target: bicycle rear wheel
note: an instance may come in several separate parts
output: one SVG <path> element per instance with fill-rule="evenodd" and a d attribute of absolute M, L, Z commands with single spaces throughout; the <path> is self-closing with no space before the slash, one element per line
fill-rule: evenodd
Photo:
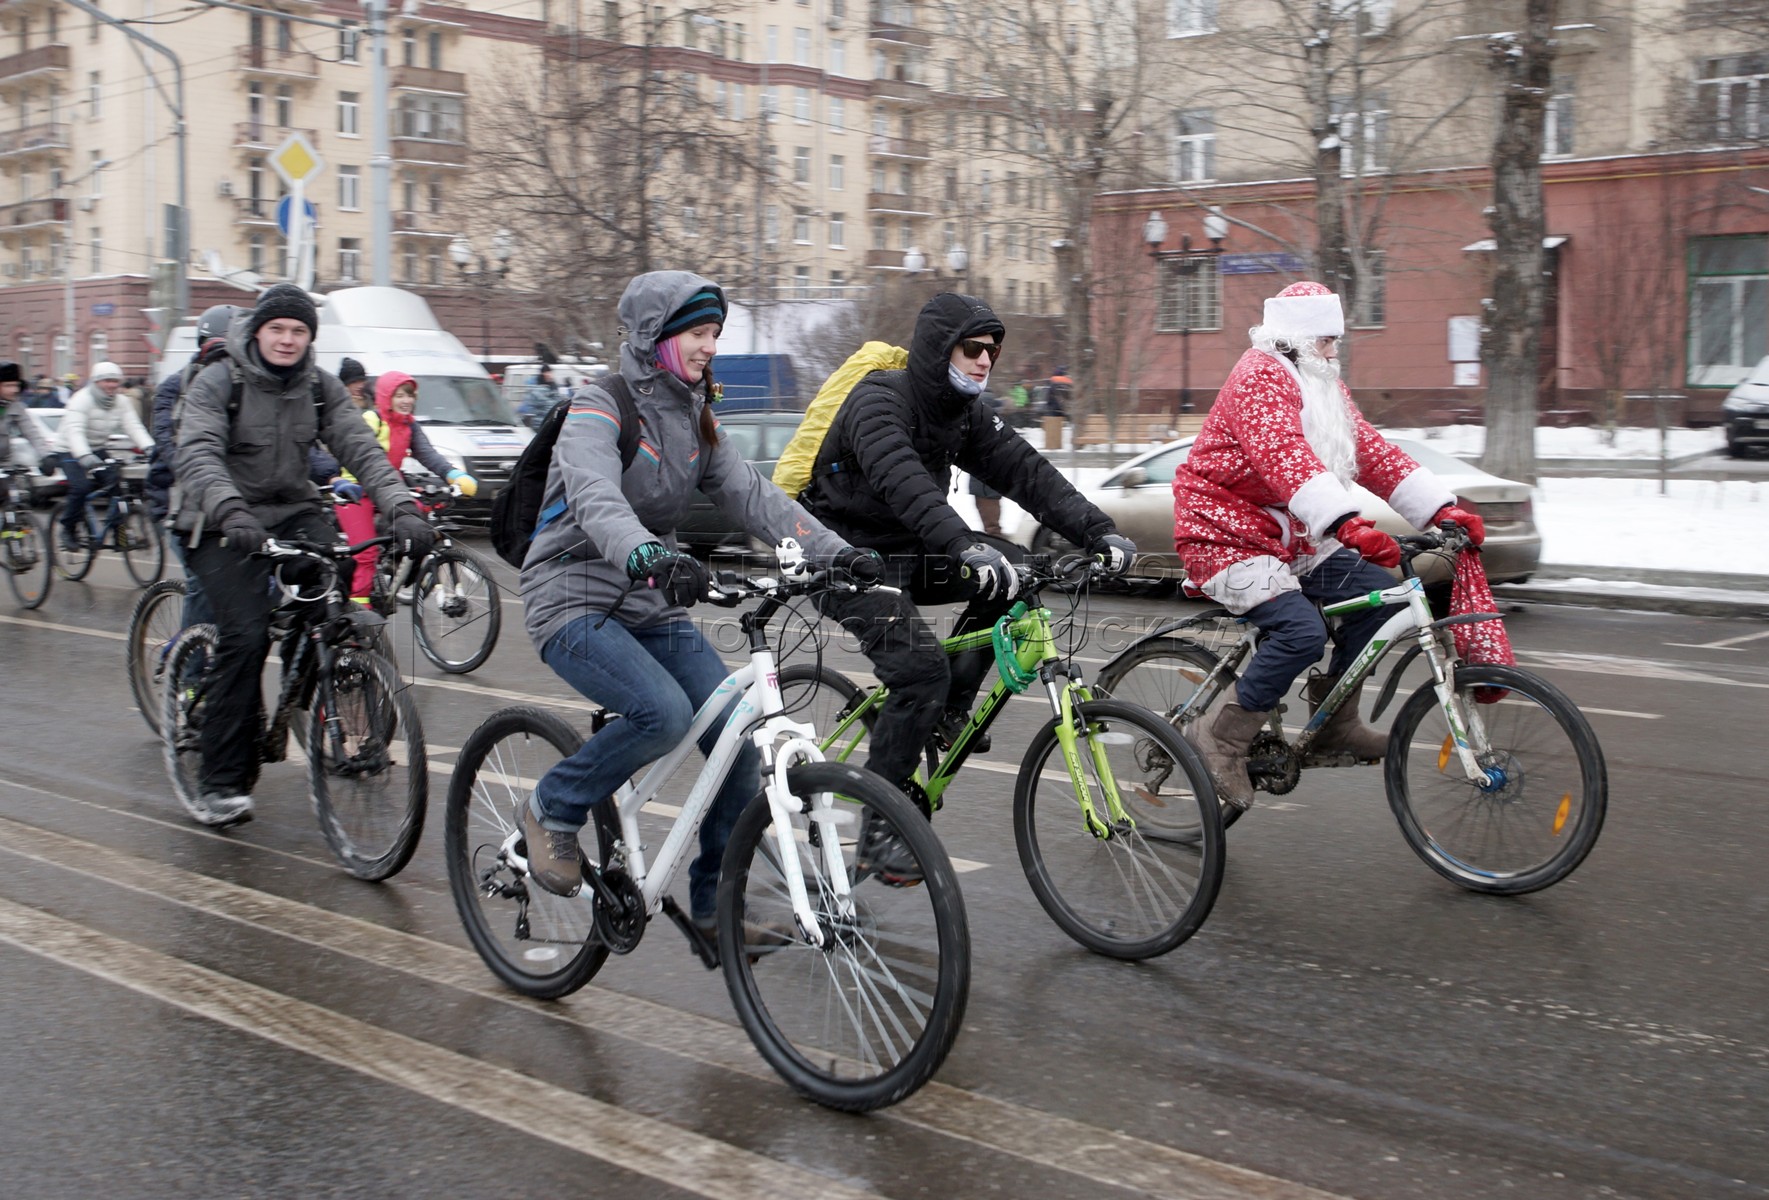
<path fill-rule="evenodd" d="M 147 587 L 161 578 L 164 570 L 166 547 L 161 531 L 151 518 L 144 503 L 133 502 L 125 516 L 116 526 L 117 547 L 131 577 L 139 587 Z"/>
<path fill-rule="evenodd" d="M 28 610 L 39 608 L 48 597 L 53 581 L 55 560 L 52 537 L 47 534 L 32 515 L 22 510 L 15 510 L 13 524 L 0 531 L 0 573 L 5 574 L 9 587 L 20 606 Z"/>
<path fill-rule="evenodd" d="M 447 673 L 468 673 L 484 663 L 495 647 L 501 626 L 501 593 L 488 567 L 471 553 L 457 547 L 436 552 L 425 559 L 414 586 L 412 613 L 418 647 L 432 663 Z"/>
<path fill-rule="evenodd" d="M 1497 894 L 1522 894 L 1546 888 L 1569 875 L 1591 851 L 1601 830 L 1607 807 L 1606 765 L 1597 738 L 1577 706 L 1550 683 L 1518 668 L 1494 665 L 1463 665 L 1456 670 L 1455 688 L 1473 745 L 1483 732 L 1488 749 L 1478 757 L 1489 778 L 1482 784 L 1467 779 L 1432 684 L 1412 694 L 1392 726 L 1383 772 L 1389 802 L 1410 847 L 1435 871 L 1468 890 Z M 1497 704 L 1478 704 L 1474 696 L 1479 688 L 1502 688 L 1507 694 Z"/>
<path fill-rule="evenodd" d="M 1021 862 L 1036 898 L 1061 929 L 1090 951 L 1122 959 L 1144 959 L 1168 953 L 1195 933 L 1209 913 L 1220 888 L 1225 854 L 1220 804 L 1201 757 L 1174 729 L 1152 712 L 1117 700 L 1098 700 L 1080 704 L 1078 748 L 1093 810 L 1106 829 L 1102 837 L 1087 829 L 1074 786 L 1062 757 L 1054 717 L 1033 737 L 1015 786 L 1014 829 Z M 1109 777 L 1121 798 L 1125 817 L 1114 821 L 1103 788 Z M 1103 754 L 1104 771 L 1094 757 L 1094 746 Z"/>
<path fill-rule="evenodd" d="M 796 868 L 787 865 L 774 832 L 767 796 L 752 801 L 733 830 L 723 861 L 717 902 L 720 956 L 733 1006 L 760 1053 L 797 1092 L 823 1105 L 847 1111 L 868 1111 L 900 1101 L 921 1087 L 941 1065 L 957 1036 L 968 997 L 971 952 L 963 901 L 949 860 L 919 809 L 881 778 L 847 764 L 827 762 L 793 767 L 786 776 L 793 798 L 792 835 L 786 852 L 797 856 Z M 914 858 L 925 881 L 917 887 L 893 887 L 856 864 L 863 809 Z M 818 947 L 799 932 L 788 891 L 787 870 L 801 874 L 824 942 Z M 810 819 L 829 798 L 839 844 L 827 846 L 823 823 Z M 835 893 L 835 869 L 848 881 L 846 898 Z"/>
<path fill-rule="evenodd" d="M 92 515 L 88 509 L 81 524 L 76 527 L 74 548 L 62 547 L 55 556 L 54 563 L 57 573 L 72 581 L 83 580 L 90 571 L 96 556 L 98 538 Z M 63 528 L 66 500 L 57 502 L 51 513 L 49 536 L 58 538 Z"/>
<path fill-rule="evenodd" d="M 780 670 L 779 681 L 785 713 L 794 720 L 814 725 L 823 752 L 829 760 L 863 765 L 869 749 L 866 743 L 877 710 L 870 711 L 843 729 L 844 724 L 869 692 L 839 672 L 820 663 L 797 663 Z"/>
<path fill-rule="evenodd" d="M 1218 654 L 1200 642 L 1182 635 L 1152 637 L 1129 648 L 1102 668 L 1095 691 L 1146 709 L 1162 717 L 1189 740 L 1196 741 L 1198 731 L 1208 723 L 1223 704 L 1235 700 L 1236 675 L 1226 671 L 1208 695 L 1200 691 L 1221 662 Z M 1227 804 L 1222 805 L 1222 823 L 1225 829 L 1241 817 L 1243 810 Z M 1161 815 L 1152 811 L 1147 818 L 1158 823 Z"/>
<path fill-rule="evenodd" d="M 183 628 L 184 579 L 156 581 L 144 591 L 132 611 L 126 642 L 128 675 L 132 692 L 141 715 L 156 735 L 160 733 L 163 713 L 163 677 L 173 643 Z"/>
<path fill-rule="evenodd" d="M 356 877 L 381 881 L 399 872 L 409 860 L 421 835 L 427 801 L 428 767 L 419 717 L 406 689 L 389 661 L 372 651 L 344 647 L 332 660 L 329 690 L 323 680 L 314 697 L 307 743 L 311 792 L 321 831 L 338 861 Z"/>
<path fill-rule="evenodd" d="M 214 624 L 198 624 L 185 629 L 172 644 L 161 679 L 162 714 L 159 725 L 164 749 L 164 759 L 175 797 L 193 818 L 204 824 L 213 824 L 214 816 L 201 798 L 200 774 L 202 763 L 200 736 L 206 712 L 207 668 L 218 648 L 219 634 Z"/>
<path fill-rule="evenodd" d="M 572 726 L 554 714 L 532 707 L 515 707 L 494 713 L 467 738 L 451 775 L 445 817 L 445 856 L 453 900 L 471 943 L 493 973 L 511 989 L 533 998 L 554 999 L 578 990 L 599 971 L 610 951 L 593 937 L 593 893 L 586 889 L 574 898 L 556 896 L 511 867 L 502 850 L 515 833 L 521 807 L 530 802 L 536 782 L 561 759 L 575 753 L 585 741 Z M 607 804 L 591 808 L 595 846 L 579 846 L 599 865 L 607 862 L 617 836 Z"/>

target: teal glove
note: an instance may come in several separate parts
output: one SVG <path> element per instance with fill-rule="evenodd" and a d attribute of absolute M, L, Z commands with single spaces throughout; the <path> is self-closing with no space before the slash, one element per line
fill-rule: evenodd
<path fill-rule="evenodd" d="M 653 541 L 641 544 L 630 553 L 625 565 L 625 570 L 631 580 L 638 581 L 646 579 L 651 573 L 651 564 L 657 559 L 668 553 L 667 548 L 660 542 Z"/>

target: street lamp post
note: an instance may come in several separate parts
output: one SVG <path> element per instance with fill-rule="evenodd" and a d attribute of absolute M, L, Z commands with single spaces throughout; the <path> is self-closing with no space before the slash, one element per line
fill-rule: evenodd
<path fill-rule="evenodd" d="M 488 263 L 485 255 L 476 251 L 471 241 L 463 235 L 452 239 L 448 252 L 463 282 L 471 284 L 479 295 L 482 331 L 482 357 L 490 359 L 489 309 L 486 303 L 486 294 L 507 276 L 516 246 L 514 234 L 508 229 L 500 229 L 493 237 L 491 245 L 492 261 Z"/>
<path fill-rule="evenodd" d="M 67 363 L 56 366 L 58 377 L 74 370 L 74 365 L 78 360 L 76 328 L 74 277 L 74 243 L 71 235 L 72 221 L 62 239 L 62 263 L 64 278 L 64 325 L 68 358 Z M 64 180 L 62 185 L 64 189 L 69 189 L 110 166 L 110 159 L 99 159 L 86 171 L 72 179 Z"/>
<path fill-rule="evenodd" d="M 1215 209 L 1209 209 L 1204 219 L 1204 231 L 1211 243 L 1210 249 L 1193 255 L 1191 233 L 1182 231 L 1179 251 L 1166 251 L 1161 248 L 1168 234 L 1168 226 L 1158 212 L 1152 212 L 1143 228 L 1143 239 L 1159 271 L 1164 260 L 1177 257 L 1181 281 L 1179 334 L 1182 340 L 1182 374 L 1178 414 L 1192 413 L 1190 334 L 1192 330 L 1196 270 L 1207 254 L 1213 258 L 1220 255 L 1228 227 L 1227 220 Z M 1157 307 L 1159 303 L 1159 276 L 1157 286 Z"/>

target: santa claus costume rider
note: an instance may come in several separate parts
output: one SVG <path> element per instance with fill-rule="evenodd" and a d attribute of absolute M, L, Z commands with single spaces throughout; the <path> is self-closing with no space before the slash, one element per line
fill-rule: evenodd
<path fill-rule="evenodd" d="M 1222 706 L 1197 740 L 1224 803 L 1246 810 L 1254 799 L 1246 765 L 1249 746 L 1300 674 L 1319 659 L 1330 633 L 1315 604 L 1340 601 L 1394 584 L 1381 568 L 1399 564 L 1399 545 L 1360 514 L 1349 485 L 1357 483 L 1379 496 L 1415 528 L 1431 528 L 1447 519 L 1463 525 L 1477 544 L 1485 537 L 1481 518 L 1456 506 L 1454 494 L 1439 478 L 1388 442 L 1361 416 L 1339 376 L 1337 350 L 1345 323 L 1339 297 L 1317 282 L 1298 282 L 1264 302 L 1263 322 L 1249 331 L 1252 347 L 1238 360 L 1174 480 L 1175 544 L 1192 586 L 1257 626 L 1264 634 L 1231 702 Z M 1327 672 L 1309 679 L 1305 692 L 1312 712 L 1395 607 L 1342 617 Z M 1387 738 L 1361 723 L 1354 698 L 1341 706 L 1319 733 L 1313 749 L 1322 756 L 1348 752 L 1361 762 L 1380 760 Z"/>

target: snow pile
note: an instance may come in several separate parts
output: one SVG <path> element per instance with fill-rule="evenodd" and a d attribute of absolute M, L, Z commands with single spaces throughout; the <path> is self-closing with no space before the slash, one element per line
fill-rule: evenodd
<path fill-rule="evenodd" d="M 1554 565 L 1577 565 L 1769 575 L 1769 487 L 1757 481 L 1671 480 L 1662 497 L 1656 479 L 1600 478 L 1543 478 L 1534 493 L 1534 516 L 1543 538 L 1542 562 Z"/>
<path fill-rule="evenodd" d="M 1628 427 L 1616 429 L 1614 445 L 1605 444 L 1603 430 L 1587 427 L 1537 427 L 1534 446 L 1538 459 L 1571 459 L 1658 460 L 1660 453 L 1660 432 L 1654 428 Z M 1483 452 L 1485 428 L 1476 424 L 1410 429 L 1383 429 L 1384 436 L 1425 442 L 1442 451 L 1459 457 L 1476 458 Z M 1674 459 L 1724 450 L 1724 433 L 1719 428 L 1699 429 L 1673 428 L 1668 431 L 1668 454 Z"/>

